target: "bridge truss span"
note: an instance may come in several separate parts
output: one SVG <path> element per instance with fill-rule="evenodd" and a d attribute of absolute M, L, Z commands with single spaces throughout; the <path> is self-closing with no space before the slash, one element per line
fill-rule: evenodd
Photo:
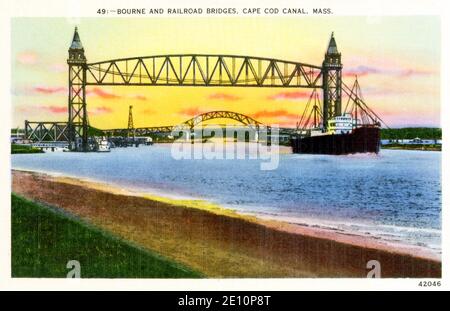
<path fill-rule="evenodd" d="M 177 55 L 165 55 L 141 57 L 118 59 L 86 64 L 86 85 L 115 85 L 190 86 L 251 87 L 278 87 L 313 88 L 322 87 L 322 67 L 296 62 L 286 61 L 275 59 L 246 56 L 225 55 L 179 54 Z"/>
<path fill-rule="evenodd" d="M 33 141 L 34 142 L 38 142 L 53 141 L 51 142 L 60 141 L 69 141 L 69 131 L 68 122 L 55 122 L 51 121 L 47 122 L 31 122 L 27 120 L 25 122 L 25 138 Z"/>
<path fill-rule="evenodd" d="M 134 128 L 133 130 L 136 136 L 143 136 L 151 134 L 164 133 L 170 133 L 180 131 L 190 131 L 200 124 L 207 121 L 215 119 L 228 119 L 237 121 L 243 125 L 258 130 L 266 128 L 270 130 L 270 126 L 265 125 L 249 116 L 240 113 L 229 111 L 210 111 L 198 115 L 177 125 L 171 126 L 144 127 Z M 103 130 L 104 133 L 109 136 L 126 136 L 127 129 L 117 128 L 119 129 L 111 129 Z"/>

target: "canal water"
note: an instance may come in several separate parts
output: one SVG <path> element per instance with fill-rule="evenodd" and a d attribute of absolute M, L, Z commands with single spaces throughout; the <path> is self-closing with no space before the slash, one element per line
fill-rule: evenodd
<path fill-rule="evenodd" d="M 262 218 L 275 219 L 375 237 L 387 241 L 420 246 L 439 254 L 441 250 L 441 153 L 429 151 L 383 150 L 378 155 L 362 154 L 340 156 L 318 155 L 280 154 L 278 168 L 274 170 L 260 170 L 261 160 L 240 159 L 208 160 L 177 160 L 172 157 L 170 145 L 154 145 L 135 148 L 115 148 L 109 153 L 73 153 L 59 152 L 40 154 L 20 154 L 12 156 L 12 168 L 56 173 L 114 184 L 133 190 L 142 191 L 170 197 L 203 199 L 243 213 L 256 215 Z"/>

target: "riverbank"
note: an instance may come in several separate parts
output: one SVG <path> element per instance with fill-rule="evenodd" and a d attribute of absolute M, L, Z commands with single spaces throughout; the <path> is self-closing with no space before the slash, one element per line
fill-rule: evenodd
<path fill-rule="evenodd" d="M 380 146 L 383 149 L 404 150 L 412 150 L 431 151 L 442 151 L 442 145 L 440 144 L 388 144 Z"/>
<path fill-rule="evenodd" d="M 115 188 L 107 185 L 29 172 L 13 171 L 13 191 L 27 198 L 57 207 L 123 239 L 155 252 L 211 277 L 365 277 L 368 271 L 366 267 L 368 261 L 376 260 L 380 261 L 382 277 L 441 277 L 441 264 L 439 259 L 410 247 L 394 247 L 372 239 L 286 223 L 260 220 L 253 217 L 239 215 L 234 212 L 205 204 L 165 199 L 130 193 L 125 189 Z"/>
<path fill-rule="evenodd" d="M 36 148 L 29 145 L 13 144 L 11 144 L 11 154 L 20 154 L 39 153 L 44 153 L 40 148 Z"/>

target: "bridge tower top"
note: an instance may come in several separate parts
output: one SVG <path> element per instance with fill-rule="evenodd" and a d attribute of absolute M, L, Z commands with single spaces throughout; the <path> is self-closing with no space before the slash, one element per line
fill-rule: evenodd
<path fill-rule="evenodd" d="M 84 49 L 79 36 L 77 27 L 75 27 L 74 34 L 72 42 L 68 51 L 69 53 L 68 64 L 85 64 L 86 62 L 86 58 L 84 53 Z"/>
<path fill-rule="evenodd" d="M 342 65 L 341 62 L 341 53 L 339 53 L 337 46 L 336 41 L 334 37 L 334 32 L 332 32 L 330 40 L 328 46 L 325 56 L 324 64 L 333 65 Z"/>

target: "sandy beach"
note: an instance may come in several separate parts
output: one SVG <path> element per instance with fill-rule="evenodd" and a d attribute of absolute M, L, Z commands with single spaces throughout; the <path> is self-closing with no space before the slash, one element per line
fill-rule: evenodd
<path fill-rule="evenodd" d="M 232 211 L 205 204 L 165 199 L 142 194 L 131 193 L 126 190 L 103 184 L 62 177 L 14 170 L 12 174 L 12 191 L 29 199 L 61 209 L 113 234 L 193 268 L 210 277 L 366 277 L 368 270 L 365 265 L 371 260 L 378 260 L 381 265 L 381 277 L 441 277 L 441 262 L 435 255 L 410 247 L 397 247 L 372 239 L 280 222 L 263 220 L 254 217 L 238 215 Z"/>

